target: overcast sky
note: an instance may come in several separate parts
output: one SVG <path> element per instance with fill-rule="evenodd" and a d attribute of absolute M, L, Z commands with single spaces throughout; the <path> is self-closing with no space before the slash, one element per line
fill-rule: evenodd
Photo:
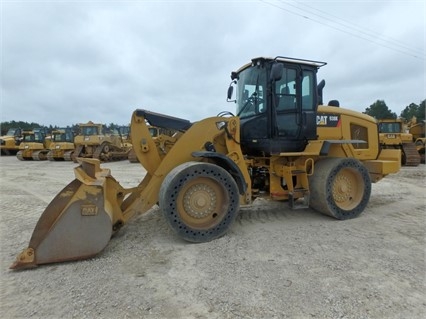
<path fill-rule="evenodd" d="M 234 112 L 235 104 L 225 102 L 231 72 L 258 56 L 287 56 L 328 62 L 318 73 L 319 80 L 325 78 L 324 101 L 338 99 L 343 107 L 362 111 L 379 99 L 384 100 L 389 108 L 398 114 L 412 102 L 418 104 L 426 98 L 425 51 L 426 1 L 364 1 L 250 1 L 65 1 L 1 0 L 1 121 L 18 120 L 63 126 L 90 121 L 106 123 L 129 124 L 133 109 L 142 108 L 195 121 L 226 110 Z"/>

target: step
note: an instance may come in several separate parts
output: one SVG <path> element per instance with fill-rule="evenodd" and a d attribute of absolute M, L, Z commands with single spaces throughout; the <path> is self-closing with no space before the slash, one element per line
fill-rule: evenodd
<path fill-rule="evenodd" d="M 300 188 L 298 188 L 289 193 L 289 200 L 288 198 L 290 208 L 293 209 L 302 209 L 309 208 L 309 206 L 310 194 L 308 189 Z"/>

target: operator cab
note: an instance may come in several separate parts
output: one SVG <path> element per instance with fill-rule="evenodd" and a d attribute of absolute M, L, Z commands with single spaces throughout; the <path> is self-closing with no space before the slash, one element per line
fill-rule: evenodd
<path fill-rule="evenodd" d="M 233 88 L 236 84 L 236 94 L 235 99 L 237 114 L 240 118 L 241 128 L 241 147 L 244 153 L 252 155 L 268 156 L 285 152 L 299 152 L 304 150 L 308 140 L 317 139 L 316 122 L 317 109 L 320 98 L 317 88 L 316 75 L 318 68 L 327 63 L 321 62 L 280 57 L 274 58 L 254 58 L 251 63 L 244 66 L 231 74 L 232 83 L 228 92 L 228 101 L 232 99 Z"/>

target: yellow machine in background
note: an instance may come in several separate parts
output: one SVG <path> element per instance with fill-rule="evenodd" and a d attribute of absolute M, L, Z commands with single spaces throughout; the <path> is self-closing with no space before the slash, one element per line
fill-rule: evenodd
<path fill-rule="evenodd" d="M 132 144 L 130 134 L 130 126 L 121 126 L 114 130 L 114 134 L 119 136 L 120 140 L 120 145 L 122 149 L 126 151 L 128 159 L 132 151 Z"/>
<path fill-rule="evenodd" d="M 47 154 L 48 154 L 51 141 L 51 137 L 47 136 L 46 129 L 42 128 L 37 128 L 30 131 L 23 131 L 23 139 L 19 146 L 19 150 L 16 155 L 19 160 L 36 160 L 38 161 L 43 160 L 47 160 Z"/>
<path fill-rule="evenodd" d="M 412 166 L 418 166 L 420 163 L 420 156 L 413 141 L 413 135 L 409 133 L 404 129 L 405 125 L 403 119 L 383 119 L 379 121 L 379 131 L 380 143 L 383 148 L 390 149 L 400 149 L 402 153 L 401 160 L 401 165 Z"/>
<path fill-rule="evenodd" d="M 59 161 L 64 160 L 71 161 L 75 146 L 74 145 L 74 135 L 71 128 L 60 128 L 52 131 L 52 139 L 47 156 L 48 160 L 53 161 Z"/>
<path fill-rule="evenodd" d="M 273 200 L 286 200 L 292 209 L 311 207 L 321 213 L 343 220 L 358 217 L 368 204 L 372 188 L 371 184 L 400 169 L 401 153 L 399 149 L 380 149 L 376 119 L 369 116 L 339 107 L 322 106 L 322 92 L 325 82 L 317 83 L 316 72 L 325 63 L 314 61 L 278 57 L 274 58 L 257 58 L 230 75 L 232 80 L 227 99 L 236 103 L 237 115 L 225 111 L 217 116 L 194 122 L 144 110 L 135 110 L 131 119 L 131 138 L 136 157 L 147 173 L 140 184 L 131 188 L 124 188 L 112 176 L 110 170 L 101 168 L 98 159 L 78 159 L 80 164 L 75 170 L 76 179 L 66 186 L 47 207 L 36 225 L 28 247 L 17 258 L 11 268 L 17 269 L 34 267 L 41 264 L 87 258 L 100 252 L 107 244 L 112 236 L 135 215 L 145 213 L 156 204 L 172 229 L 183 239 L 193 242 L 206 242 L 222 236 L 229 230 L 239 211 L 240 205 L 250 205 L 254 199 L 261 197 Z M 152 137 L 149 125 L 178 131 L 163 144 L 161 139 Z"/>
<path fill-rule="evenodd" d="M 103 161 L 110 161 L 126 159 L 129 151 L 129 147 L 123 146 L 121 137 L 118 133 L 114 134 L 107 133 L 103 125 L 94 123 L 90 121 L 85 124 L 79 124 L 80 131 L 74 139 L 75 149 L 72 155 L 74 162 L 77 162 L 77 157 L 86 158 L 94 158 Z"/>
<path fill-rule="evenodd" d="M 410 134 L 412 134 L 413 141 L 420 156 L 421 163 L 425 163 L 425 146 L 426 142 L 425 131 L 425 120 L 418 122 L 416 118 L 414 116 L 407 124 L 408 129 Z"/>
<path fill-rule="evenodd" d="M 19 144 L 21 143 L 22 139 L 22 129 L 18 128 L 10 128 L 6 134 L 6 135 L 0 137 L 0 147 L 1 155 L 16 155 L 16 154 L 19 150 Z"/>
<path fill-rule="evenodd" d="M 178 132 L 176 130 L 164 128 L 156 127 L 148 125 L 148 129 L 152 138 L 156 140 L 156 143 L 160 146 L 158 147 L 164 151 L 161 152 L 166 153 L 169 145 L 173 145 L 175 140 L 172 136 Z M 139 163 L 138 159 L 134 150 L 132 148 L 129 152 L 128 156 L 129 162 L 134 163 Z"/>
<path fill-rule="evenodd" d="M 132 147 L 130 135 L 130 126 L 121 126 L 114 130 L 114 134 L 119 136 L 120 137 L 121 145 L 122 147 L 128 149 L 129 151 Z"/>

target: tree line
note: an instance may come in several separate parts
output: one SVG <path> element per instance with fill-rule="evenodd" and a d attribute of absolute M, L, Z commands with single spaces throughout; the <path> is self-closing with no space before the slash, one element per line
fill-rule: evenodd
<path fill-rule="evenodd" d="M 1 136 L 5 135 L 10 128 L 20 128 L 23 130 L 31 130 L 35 128 L 44 128 L 46 129 L 48 134 L 50 134 L 53 130 L 61 128 L 71 128 L 74 132 L 78 132 L 78 124 L 74 124 L 70 126 L 62 127 L 50 125 L 48 126 L 40 125 L 39 123 L 18 121 L 6 121 L 0 123 L 1 129 Z M 104 124 L 103 123 L 104 128 L 108 131 L 112 131 L 118 128 L 124 126 L 113 123 L 108 124 L 110 125 Z"/>
<path fill-rule="evenodd" d="M 395 119 L 398 117 L 396 113 L 391 111 L 386 104 L 384 100 L 378 100 L 368 107 L 366 109 L 364 113 L 374 117 L 379 120 L 382 119 Z M 425 111 L 426 109 L 425 104 L 426 100 L 422 100 L 419 104 L 412 103 L 405 107 L 401 113 L 400 113 L 399 117 L 404 119 L 409 122 L 415 116 L 418 122 L 425 120 Z"/>
<path fill-rule="evenodd" d="M 369 115 L 379 120 L 382 119 L 395 119 L 399 116 L 396 113 L 389 109 L 384 100 L 378 100 L 365 109 L 364 113 Z M 419 104 L 412 103 L 405 107 L 401 113 L 400 113 L 399 117 L 403 118 L 408 121 L 415 117 L 416 117 L 418 123 L 419 122 L 425 120 L 425 104 L 426 100 L 422 100 Z M 20 128 L 24 130 L 30 130 L 34 128 L 45 127 L 37 123 L 31 122 L 31 123 L 20 121 L 10 121 L 8 122 L 0 122 L 1 130 L 1 135 L 5 135 L 10 128 Z M 112 123 L 108 125 L 104 124 L 107 130 L 113 130 L 123 125 L 119 125 Z M 48 125 L 50 126 L 46 127 L 49 134 L 52 130 L 60 128 L 57 126 Z M 66 127 L 70 127 L 77 132 L 78 124 L 71 125 Z"/>

